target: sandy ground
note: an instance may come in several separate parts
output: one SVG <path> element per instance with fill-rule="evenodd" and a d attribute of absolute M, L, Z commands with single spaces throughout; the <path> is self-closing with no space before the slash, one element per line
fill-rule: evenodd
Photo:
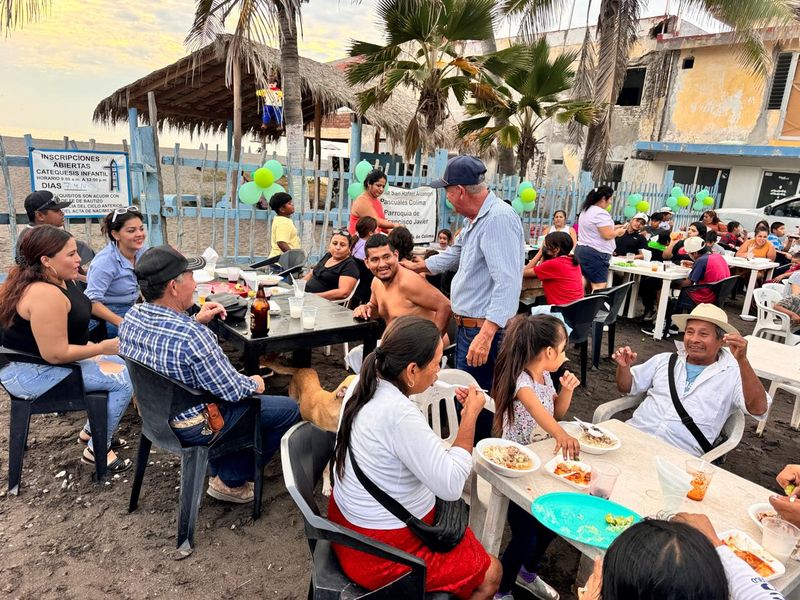
<path fill-rule="evenodd" d="M 267 470 L 263 517 L 254 524 L 247 506 L 230 506 L 205 497 L 199 515 L 196 552 L 186 560 L 177 560 L 174 552 L 179 471 L 179 458 L 156 450 L 149 464 L 138 511 L 127 514 L 130 485 L 126 475 L 99 487 L 91 482 L 91 468 L 81 464 L 76 436 L 83 419 L 80 413 L 33 417 L 20 496 L 7 498 L 7 453 L 2 452 L 0 472 L 0 591 L 10 598 L 96 598 L 112 596 L 123 598 L 230 598 L 256 594 L 265 598 L 303 598 L 308 586 L 310 557 L 299 514 L 284 487 L 278 458 L 273 459 Z M 789 429 L 790 399 L 781 393 L 777 398 L 764 439 L 756 437 L 754 421 L 748 422 L 743 441 L 730 455 L 724 468 L 776 491 L 774 475 L 785 463 L 798 461 L 797 433 Z M 615 397 L 612 362 L 603 360 L 599 370 L 589 373 L 588 386 L 577 391 L 570 413 L 589 420 L 596 406 Z M 571 591 L 579 553 L 560 540 L 550 547 L 540 574 L 569 600 Z M 632 345 L 643 359 L 655 353 L 670 350 L 672 343 L 647 340 L 634 325 L 622 322 L 618 327 L 618 343 Z M 315 350 L 312 364 L 320 371 L 324 385 L 336 385 L 344 376 L 340 348 L 335 348 L 330 358 Z M 138 418 L 131 408 L 123 419 L 121 433 L 132 445 L 122 456 L 134 458 L 138 438 Z M 0 396 L 0 447 L 7 448 L 9 404 L 6 395 Z M 284 376 L 270 379 L 271 392 L 283 392 L 289 380 Z M 734 322 L 746 333 L 753 328 L 734 317 Z M 729 315 L 740 312 L 729 306 Z M 55 476 L 65 470 L 63 479 Z"/>

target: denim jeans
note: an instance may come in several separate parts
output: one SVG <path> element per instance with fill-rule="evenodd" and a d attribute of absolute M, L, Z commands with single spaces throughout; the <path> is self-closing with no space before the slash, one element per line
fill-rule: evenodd
<path fill-rule="evenodd" d="M 455 368 L 468 372 L 475 378 L 481 388 L 491 391 L 495 363 L 503 337 L 504 331 L 499 329 L 494 336 L 486 363 L 478 368 L 467 365 L 467 355 L 471 342 L 481 329 L 475 328 L 458 327 L 456 338 L 455 359 Z M 489 411 L 484 409 L 479 416 L 476 425 L 475 443 L 491 436 L 493 414 Z"/>
<path fill-rule="evenodd" d="M 299 408 L 295 401 L 285 396 L 263 396 L 259 396 L 261 404 L 261 426 L 262 456 L 265 465 L 269 461 L 278 448 L 283 434 L 300 419 Z M 250 449 L 209 460 L 209 473 L 211 477 L 219 476 L 223 483 L 233 488 L 242 486 L 245 482 L 254 480 L 254 458 Z M 195 426 L 173 430 L 182 443 L 189 446 L 206 445 L 211 441 L 212 435 L 202 434 L 205 424 L 201 423 Z M 245 412 L 247 407 L 245 403 L 223 403 L 220 407 L 225 423 L 222 429 L 222 434 L 229 430 Z"/>
<path fill-rule="evenodd" d="M 109 393 L 107 428 L 109 446 L 113 434 L 130 402 L 132 395 L 132 385 L 126 368 L 122 359 L 117 356 L 100 356 L 79 361 L 85 392 L 105 391 Z M 12 362 L 0 371 L 0 382 L 10 394 L 24 399 L 33 400 L 55 386 L 69 375 L 70 370 L 66 367 L 38 365 L 18 362 Z M 124 366 L 120 373 L 105 373 L 100 369 L 99 360 L 116 363 Z M 88 420 L 83 429 L 90 434 Z M 93 448 L 91 439 L 88 447 Z"/>
<path fill-rule="evenodd" d="M 113 313 L 119 317 L 124 318 L 127 312 L 132 308 L 133 304 L 104 303 L 105 306 Z M 107 337 L 109 340 L 118 336 L 118 327 L 108 322 L 106 323 Z M 97 327 L 99 321 L 95 319 L 91 319 L 89 325 L 89 330 L 91 331 Z"/>

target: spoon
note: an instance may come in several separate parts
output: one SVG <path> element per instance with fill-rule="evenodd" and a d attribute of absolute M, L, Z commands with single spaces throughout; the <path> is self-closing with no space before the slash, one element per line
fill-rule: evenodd
<path fill-rule="evenodd" d="M 437 387 L 441 387 L 449 389 L 458 389 L 463 388 L 467 389 L 469 385 L 460 385 L 448 383 L 440 380 L 436 380 L 433 385 Z M 488 394 L 488 390 L 483 389 L 481 388 L 477 388 L 478 390 Z"/>
<path fill-rule="evenodd" d="M 590 437 L 600 438 L 604 437 L 604 433 L 593 425 L 585 422 L 576 417 L 573 418 Z"/>

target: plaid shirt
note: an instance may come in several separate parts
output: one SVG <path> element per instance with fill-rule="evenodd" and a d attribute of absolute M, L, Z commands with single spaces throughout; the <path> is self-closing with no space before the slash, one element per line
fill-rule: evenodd
<path fill-rule="evenodd" d="M 253 394 L 256 389 L 256 383 L 248 377 L 237 372 L 223 352 L 214 335 L 209 329 L 184 313 L 150 303 L 136 304 L 126 315 L 119 329 L 119 340 L 120 354 L 140 362 L 160 373 L 170 376 L 193 388 L 205 390 L 225 401 L 236 402 Z M 198 405 L 175 416 L 176 421 L 199 415 L 206 405 Z"/>

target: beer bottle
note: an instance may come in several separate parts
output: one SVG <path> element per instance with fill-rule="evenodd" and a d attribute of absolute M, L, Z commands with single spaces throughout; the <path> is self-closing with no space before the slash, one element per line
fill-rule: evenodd
<path fill-rule="evenodd" d="M 270 325 L 269 299 L 266 294 L 264 285 L 259 284 L 256 296 L 251 307 L 251 319 L 250 323 L 251 335 L 255 337 L 262 337 L 267 335 Z"/>

